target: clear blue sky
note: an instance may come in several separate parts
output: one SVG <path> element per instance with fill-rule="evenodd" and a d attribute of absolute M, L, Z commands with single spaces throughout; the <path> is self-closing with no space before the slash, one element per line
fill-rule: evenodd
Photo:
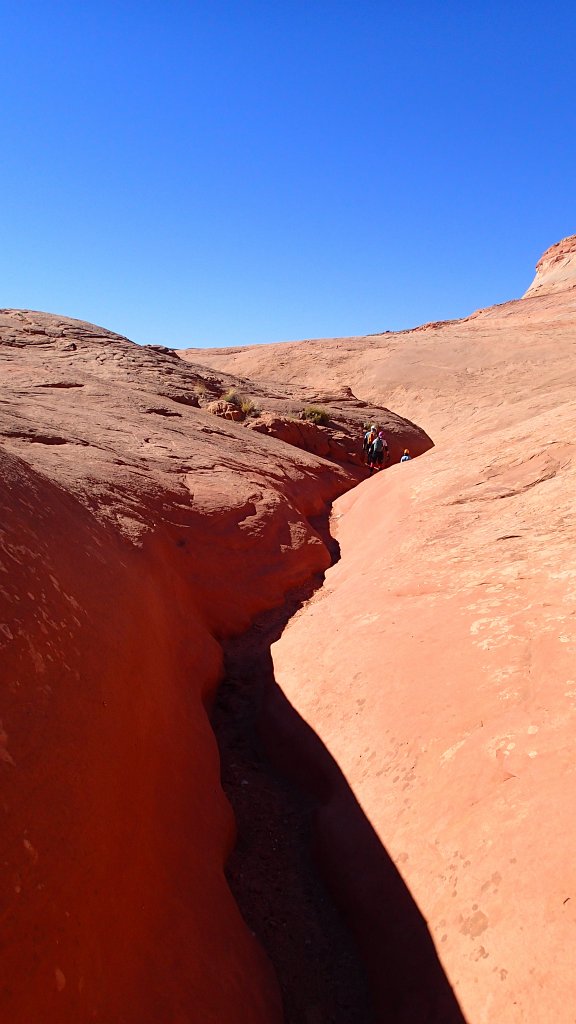
<path fill-rule="evenodd" d="M 531 281 L 535 262 L 545 248 L 576 229 L 576 4 L 562 0 L 556 3 L 381 0 L 89 0 L 0 0 L 3 55 L 0 67 L 1 306 L 40 309 L 90 320 L 144 343 L 209 346 L 374 332 L 465 315 L 474 309 L 521 295 Z"/>

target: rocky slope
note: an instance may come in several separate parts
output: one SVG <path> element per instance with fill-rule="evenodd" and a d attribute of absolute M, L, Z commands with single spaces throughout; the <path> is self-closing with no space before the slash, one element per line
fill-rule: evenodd
<path fill-rule="evenodd" d="M 575 722 L 574 455 L 576 292 L 571 268 L 574 239 L 566 239 L 538 271 L 546 287 L 464 319 L 394 334 L 203 352 L 141 347 L 91 325 L 27 311 L 2 311 L 0 333 L 4 386 L 0 406 L 0 568 L 1 678 L 0 737 L 3 952 L 0 970 L 0 1016 L 17 1024 L 121 1024 L 273 1024 L 283 1017 L 275 972 L 247 927 L 224 880 L 223 866 L 234 840 L 234 822 L 220 787 L 217 749 L 206 713 L 222 671 L 221 639 L 242 632 L 260 611 L 280 606 L 287 591 L 327 569 L 325 584 L 294 618 L 275 646 L 262 723 L 271 758 L 305 788 L 316 811 L 315 846 L 319 860 L 364 951 L 381 1024 L 570 1023 L 575 999 L 570 941 L 574 927 L 572 740 Z M 422 457 L 366 481 L 356 448 L 363 420 L 375 418 L 387 428 L 396 454 L 405 443 Z M 332 523 L 341 556 L 335 567 L 315 519 L 336 498 Z M 231 387 L 262 410 L 240 422 L 227 418 Z M 316 427 L 300 416 L 308 405 L 324 406 L 328 425 Z M 319 1024 L 317 1007 L 310 1006 L 306 1024 Z"/>
<path fill-rule="evenodd" d="M 350 828 L 341 830 L 351 791 L 424 915 L 444 969 L 468 1024 L 571 1023 L 576 995 L 572 940 L 576 920 L 573 817 L 576 635 L 575 543 L 576 447 L 572 433 L 576 406 L 576 293 L 573 277 L 516 302 L 480 312 L 461 322 L 428 326 L 399 336 L 337 342 L 331 369 L 334 381 L 358 363 L 369 368 L 362 397 L 400 397 L 398 345 L 402 349 L 404 409 L 426 411 L 437 446 L 416 462 L 394 468 L 335 502 L 332 526 L 341 547 L 341 560 L 328 574 L 323 588 L 291 623 L 273 650 L 277 682 L 334 758 L 346 778 L 326 790 L 319 820 L 324 860 L 350 899 L 380 993 L 383 1017 L 412 1024 L 447 1019 L 439 993 L 428 982 L 418 951 L 392 909 L 396 943 L 390 941 L 379 870 L 368 873 L 371 845 L 347 840 L 358 814 L 350 810 Z M 549 251 L 539 266 L 543 279 L 556 254 L 574 251 L 574 237 Z M 304 343 L 298 362 L 301 380 L 312 363 L 313 343 Z M 392 980 L 383 977 L 383 961 L 394 964 Z"/>
<path fill-rule="evenodd" d="M 0 316 L 0 355 L 4 381 L 0 407 L 0 570 L 0 750 L 3 943 L 0 973 L 0 1017 L 15 1024 L 57 1024 L 213 1021 L 270 1024 L 282 1017 L 275 974 L 244 922 L 224 880 L 223 865 L 234 840 L 234 822 L 220 787 L 217 747 L 206 714 L 222 670 L 221 638 L 244 630 L 258 612 L 281 603 L 286 591 L 326 568 L 331 557 L 310 519 L 365 475 L 349 445 L 365 414 L 388 416 L 398 438 L 428 448 L 431 442 L 420 429 L 340 393 L 327 408 L 329 426 L 313 431 L 313 448 L 323 442 L 330 460 L 305 450 L 252 429 L 258 419 L 237 423 L 211 413 L 207 407 L 240 381 L 185 364 L 171 350 L 141 347 L 95 326 L 46 314 L 6 310 Z M 285 408 L 306 404 L 308 394 L 253 386 L 265 423 L 292 424 Z"/>
<path fill-rule="evenodd" d="M 557 258 L 565 270 L 565 287 L 533 293 L 537 280 L 524 299 L 480 310 L 461 320 L 427 324 L 410 331 L 378 334 L 365 337 L 328 339 L 229 349 L 187 350 L 185 357 L 222 371 L 249 376 L 254 380 L 304 384 L 312 387 L 335 388 L 348 385 L 359 399 L 384 405 L 422 425 L 436 442 L 462 434 L 480 438 L 500 420 L 505 424 L 530 414 L 552 410 L 557 395 L 565 396 L 573 385 L 572 368 L 567 356 L 576 328 L 574 289 L 576 282 L 575 235 L 549 250 L 542 259 L 542 286 L 552 282 L 547 267 Z"/>

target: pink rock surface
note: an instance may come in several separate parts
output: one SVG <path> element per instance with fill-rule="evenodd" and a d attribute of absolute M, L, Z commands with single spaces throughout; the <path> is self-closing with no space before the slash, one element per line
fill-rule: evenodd
<path fill-rule="evenodd" d="M 245 417 L 241 409 L 238 408 L 233 404 L 229 402 L 219 400 L 208 405 L 206 410 L 213 414 L 232 421 L 241 422 L 243 421 Z"/>
<path fill-rule="evenodd" d="M 526 296 L 549 293 L 576 287 L 576 234 L 562 240 L 548 249 L 537 263 L 535 279 L 526 293 Z"/>
<path fill-rule="evenodd" d="M 576 999 L 573 940 L 576 917 L 574 732 L 576 727 L 576 586 L 575 547 L 576 445 L 574 441 L 576 290 L 570 286 L 483 311 L 461 322 L 427 327 L 402 335 L 337 343 L 331 375 L 352 381 L 357 394 L 392 403 L 421 421 L 436 442 L 435 449 L 362 485 L 334 503 L 333 528 L 341 549 L 341 561 L 327 573 L 325 586 L 290 624 L 273 651 L 277 682 L 329 750 L 427 920 L 439 956 L 469 1024 L 570 1023 Z M 363 866 L 363 850 L 348 848 L 345 829 L 333 829 L 340 797 L 332 793 L 323 811 L 337 883 L 355 895 L 359 931 L 369 922 L 375 950 L 381 947 L 373 910 L 377 895 Z M 439 1019 L 426 997 L 425 982 L 414 969 L 410 989 L 422 998 L 416 1009 L 405 1002 L 394 1019 L 415 1023 Z M 312 343 L 303 343 L 298 373 L 313 376 Z M 380 963 L 381 1006 L 386 1007 L 386 972 Z M 346 853 L 346 878 L 336 866 Z M 365 370 L 366 391 L 358 383 Z"/>
<path fill-rule="evenodd" d="M 331 420 L 329 426 L 317 425 L 311 421 L 264 413 L 256 419 L 247 421 L 247 426 L 256 432 L 280 439 L 293 446 L 345 465 L 364 466 L 365 458 L 359 442 L 359 425 L 344 421 L 337 422 Z M 381 410 L 378 423 L 386 437 L 391 461 L 398 462 L 406 445 L 410 445 L 410 450 L 415 457 L 430 448 L 430 440 L 424 432 L 386 410 Z"/>
<path fill-rule="evenodd" d="M 435 442 L 462 433 L 480 439 L 502 419 L 503 424 L 552 409 L 557 396 L 562 397 L 573 386 L 572 367 L 567 358 L 576 325 L 573 254 L 576 235 L 560 243 L 561 260 L 569 257 L 571 269 L 566 287 L 480 310 L 461 320 L 427 324 L 410 331 L 349 338 L 325 339 L 240 348 L 187 351 L 186 357 L 219 371 L 249 376 L 253 379 L 322 388 L 349 386 L 359 399 L 388 407 L 424 428 Z"/>
<path fill-rule="evenodd" d="M 295 618 L 275 648 L 276 675 L 288 697 L 340 765 L 351 790 L 334 781 L 324 789 L 318 847 L 363 943 L 384 1021 L 407 1024 L 455 1021 L 447 992 L 431 983 L 426 931 L 407 894 L 411 893 L 428 924 L 438 955 L 469 1024 L 569 1024 L 574 1003 L 573 734 L 575 722 L 574 413 L 576 302 L 569 238 L 538 270 L 546 288 L 464 319 L 394 334 L 178 355 L 166 347 L 140 347 L 89 324 L 31 311 L 1 311 L 0 336 L 4 384 L 0 412 L 0 656 L 1 885 L 3 910 L 0 1017 L 16 1024 L 109 1024 L 272 1023 L 282 1019 L 274 974 L 242 920 L 223 879 L 222 866 L 233 839 L 233 821 L 219 786 L 216 747 L 205 713 L 222 668 L 218 637 L 243 630 L 258 611 L 281 603 L 285 591 L 328 565 L 328 552 L 308 520 L 339 494 L 333 521 L 342 556 L 316 598 Z M 349 490 L 363 473 L 347 460 L 356 425 L 375 416 L 423 456 Z M 316 401 L 342 420 L 329 436 L 328 459 L 305 450 L 305 437 L 281 439 L 287 414 Z M 205 407 L 233 386 L 263 405 L 263 432 L 210 415 Z M 384 863 L 352 813 L 355 797 L 408 886 L 392 908 L 373 865 Z M 300 732 L 286 746 L 284 759 L 313 777 L 317 758 Z M 267 717 L 279 755 L 286 718 L 272 699 Z"/>

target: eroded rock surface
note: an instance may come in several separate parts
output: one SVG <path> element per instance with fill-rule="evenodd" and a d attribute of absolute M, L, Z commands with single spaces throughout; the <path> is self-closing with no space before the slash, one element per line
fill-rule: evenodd
<path fill-rule="evenodd" d="M 350 386 L 358 399 L 392 408 L 394 412 L 421 425 L 435 441 L 450 442 L 456 436 L 472 436 L 474 444 L 481 444 L 485 432 L 541 412 L 552 417 L 555 402 L 570 399 L 573 386 L 572 364 L 569 358 L 576 325 L 574 290 L 574 235 L 558 245 L 557 257 L 570 261 L 565 286 L 478 311 L 461 320 L 427 324 L 410 331 L 390 332 L 363 337 L 324 339 L 229 349 L 187 350 L 186 357 L 215 371 L 249 376 L 254 380 L 323 389 Z"/>
<path fill-rule="evenodd" d="M 576 995 L 572 945 L 575 917 L 574 733 L 576 726 L 576 588 L 575 545 L 576 445 L 573 438 L 576 386 L 576 290 L 570 285 L 474 314 L 465 321 L 426 327 L 408 334 L 336 343 L 333 378 L 349 374 L 353 362 L 368 368 L 365 391 L 354 382 L 357 394 L 388 402 L 392 392 L 403 411 L 429 411 L 436 447 L 415 462 L 395 467 L 335 502 L 332 526 L 341 548 L 341 560 L 328 574 L 323 588 L 290 624 L 273 650 L 277 681 L 288 698 L 337 761 L 352 792 L 424 915 L 439 957 L 468 1022 L 570 1024 Z M 391 944 L 386 906 L 374 914 L 381 879 L 360 841 L 351 847 L 342 825 L 349 797 L 335 785 L 327 792 L 320 818 L 324 860 L 354 910 L 380 994 L 383 1018 L 416 1023 L 447 1019 L 438 1009 L 436 991 L 420 969 L 422 952 L 402 930 L 402 916 L 392 917 L 398 940 Z M 392 949 L 395 979 L 403 966 L 406 982 L 399 993 L 381 966 Z M 312 343 L 303 343 L 298 372 L 302 380 L 313 373 Z M 402 345 L 403 399 L 397 374 L 398 346 Z M 573 249 L 574 239 L 561 244 L 562 259 Z"/>
<path fill-rule="evenodd" d="M 575 723 L 574 423 L 576 307 L 569 238 L 539 270 L 554 286 L 456 321 L 393 334 L 177 355 L 170 347 L 141 347 L 92 325 L 31 311 L 1 311 L 0 334 L 4 386 L 0 406 L 0 652 L 2 661 L 0 748 L 3 945 L 0 973 L 0 1016 L 17 1024 L 106 1024 L 273 1023 L 282 1019 L 275 974 L 242 919 L 224 881 L 223 865 L 235 834 L 230 810 L 221 793 L 215 742 L 205 714 L 222 670 L 219 638 L 240 632 L 263 610 L 330 563 L 327 547 L 309 521 L 339 495 L 332 523 L 343 556 L 273 649 L 277 679 L 264 718 L 272 753 L 318 801 L 317 847 L 328 876 L 363 944 L 383 1024 L 570 1023 L 573 1003 L 572 737 Z M 353 444 L 363 421 L 374 419 L 421 457 L 367 481 Z M 206 411 L 232 387 L 256 403 L 261 415 L 236 424 Z M 311 432 L 299 418 L 306 404 L 325 406 L 331 423 Z"/>
<path fill-rule="evenodd" d="M 528 296 L 555 292 L 576 287 L 576 234 L 562 240 L 548 249 L 537 263 L 535 280 L 525 294 Z"/>
<path fill-rule="evenodd" d="M 270 1024 L 281 1018 L 280 999 L 273 971 L 244 922 L 224 880 L 223 864 L 235 837 L 232 815 L 220 789 L 217 749 L 205 712 L 221 674 L 220 637 L 244 630 L 257 612 L 281 602 L 286 591 L 329 565 L 327 548 L 307 520 L 358 480 L 358 472 L 213 416 L 197 406 L 222 393 L 231 382 L 185 364 L 168 349 L 143 348 L 94 326 L 45 314 L 4 310 L 0 322 L 3 387 L 0 405 L 0 653 L 1 657 L 0 724 L 2 951 L 0 974 L 0 1017 L 12 1024 L 56 1024 L 212 1021 Z"/>

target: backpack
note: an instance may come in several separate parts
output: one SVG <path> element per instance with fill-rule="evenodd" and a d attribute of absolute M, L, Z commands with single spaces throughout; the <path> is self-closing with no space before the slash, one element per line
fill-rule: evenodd
<path fill-rule="evenodd" d="M 373 444 L 373 448 L 375 452 L 379 452 L 383 450 L 384 445 L 383 443 L 383 439 L 377 436 L 374 441 Z"/>

